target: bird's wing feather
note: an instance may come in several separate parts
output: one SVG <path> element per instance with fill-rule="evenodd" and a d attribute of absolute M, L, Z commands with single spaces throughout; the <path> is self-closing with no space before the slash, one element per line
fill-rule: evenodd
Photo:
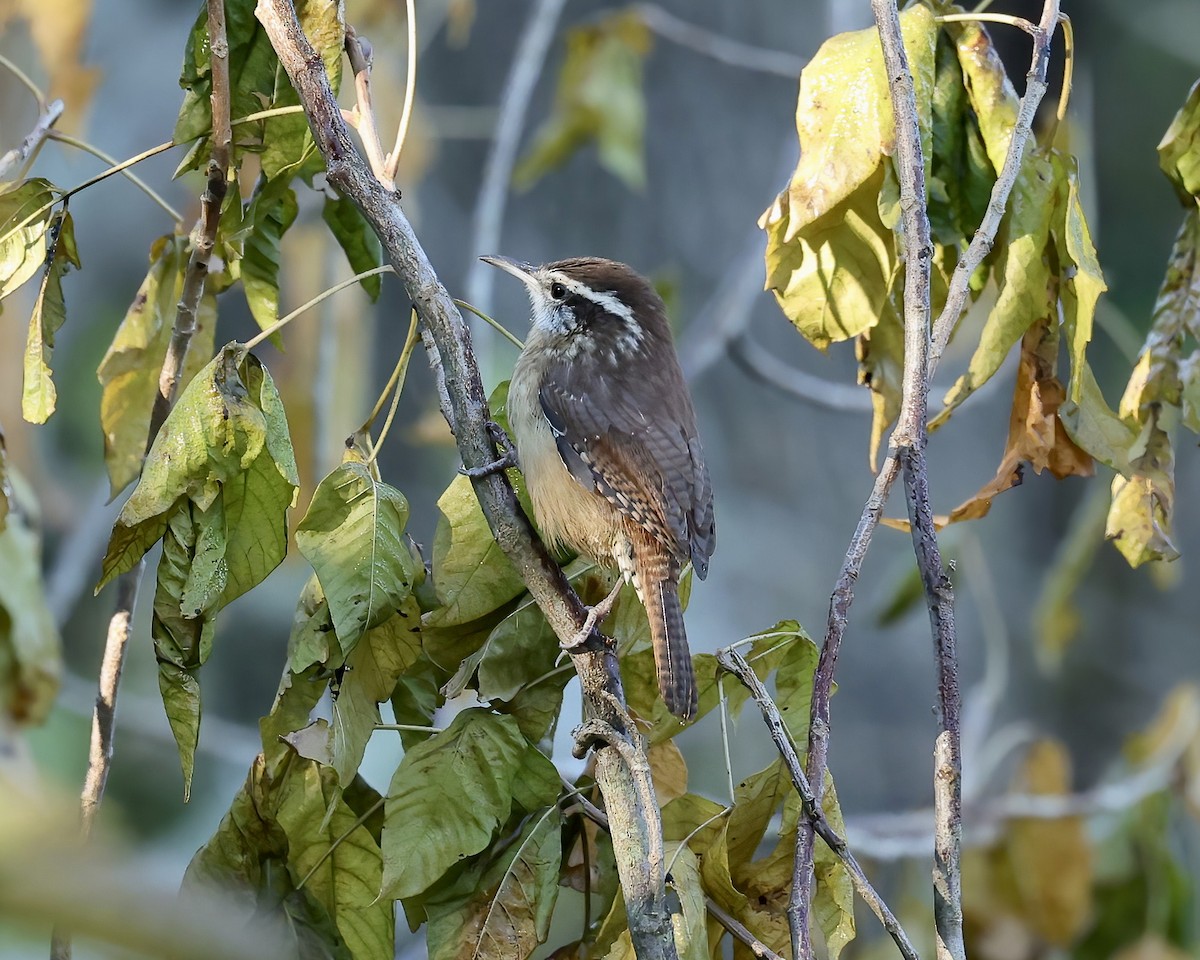
<path fill-rule="evenodd" d="M 662 404 L 648 416 L 632 393 L 617 394 L 607 383 L 590 391 L 586 402 L 563 386 L 559 378 L 547 377 L 538 398 L 555 436 L 560 456 L 574 478 L 585 487 L 599 493 L 642 526 L 680 558 L 691 558 L 699 576 L 704 577 L 713 546 L 713 521 L 711 491 L 690 408 L 678 410 Z"/>

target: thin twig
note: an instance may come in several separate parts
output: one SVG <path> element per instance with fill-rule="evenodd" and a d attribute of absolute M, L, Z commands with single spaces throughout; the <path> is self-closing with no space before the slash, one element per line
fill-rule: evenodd
<path fill-rule="evenodd" d="M 140 189 L 177 223 L 182 223 L 184 219 L 183 215 L 169 204 L 166 200 L 143 180 L 130 170 L 122 169 L 121 174 Z M 117 165 L 118 161 L 112 156 L 87 142 L 62 133 L 56 130 L 49 132 L 49 138 L 56 141 L 83 151 L 94 156 L 110 165 Z"/>
<path fill-rule="evenodd" d="M 663 38 L 729 66 L 783 77 L 796 81 L 807 61 L 789 52 L 759 47 L 731 39 L 719 33 L 705 29 L 675 16 L 656 4 L 640 3 L 634 8 L 648 28 Z"/>
<path fill-rule="evenodd" d="M 390 264 L 383 265 L 355 275 L 335 284 L 290 312 L 248 340 L 245 345 L 248 350 L 253 349 L 272 336 L 295 319 L 335 294 L 357 284 L 362 280 L 372 276 L 395 272 Z"/>
<path fill-rule="evenodd" d="M 744 657 L 731 648 L 719 649 L 716 655 L 719 666 L 736 677 L 747 689 L 758 706 L 802 803 L 806 820 L 846 867 L 856 891 L 880 921 L 906 960 L 918 960 L 918 954 L 891 910 L 873 887 L 844 840 L 830 825 L 819 800 L 804 772 L 793 744 L 778 709 L 762 682 Z M 794 941 L 793 956 L 811 956 L 798 950 Z M 795 942 L 801 931 L 792 935 Z M 811 952 L 811 942 L 806 947 Z"/>
<path fill-rule="evenodd" d="M 407 50 L 407 60 L 405 93 L 401 118 L 398 125 L 397 134 L 393 149 L 384 160 L 385 181 L 394 182 L 398 167 L 400 155 L 407 137 L 415 102 L 418 51 L 415 0 L 406 0 Z"/>
<path fill-rule="evenodd" d="M 33 81 L 29 76 L 7 57 L 0 55 L 0 64 L 17 78 L 29 91 L 35 99 L 41 111 L 46 105 L 45 94 Z"/>
<path fill-rule="evenodd" d="M 325 159 L 328 182 L 357 205 L 378 236 L 422 321 L 422 333 L 445 414 L 465 466 L 483 465 L 496 459 L 496 445 L 487 427 L 490 417 L 485 389 L 472 351 L 470 330 L 431 265 L 396 196 L 371 173 L 354 146 L 322 65 L 300 27 L 289 0 L 259 0 L 255 11 L 306 110 L 316 145 Z M 663 857 L 660 816 L 653 802 L 648 810 L 640 801 L 631 770 L 616 749 L 606 747 L 595 752 L 596 779 L 604 795 L 614 838 L 613 848 L 624 895 L 633 947 L 641 960 L 676 960 L 670 911 L 662 878 Z M 511 560 L 561 642 L 572 641 L 586 618 L 586 609 L 561 570 L 536 537 L 504 472 L 471 478 L 476 494 L 498 545 Z M 642 750 L 636 731 L 627 728 L 620 675 L 614 652 L 602 638 L 594 638 L 589 649 L 571 652 L 590 715 L 600 718 L 638 752 Z"/>
<path fill-rule="evenodd" d="M 926 186 L 914 81 L 905 52 L 897 8 L 892 0 L 871 0 L 889 81 L 895 129 L 896 166 L 900 189 L 905 267 L 904 310 L 905 341 L 901 407 L 890 450 L 897 453 L 904 475 L 913 544 L 926 595 L 934 638 L 939 694 L 940 731 L 935 746 L 935 840 L 933 873 L 935 922 L 938 960 L 965 960 L 961 896 L 961 698 L 958 684 L 952 590 L 942 565 L 929 499 L 928 480 L 924 455 L 930 371 L 930 267 L 933 250 L 926 204 Z"/>
<path fill-rule="evenodd" d="M 196 313 L 203 293 L 209 260 L 214 246 L 222 201 L 226 193 L 231 141 L 229 114 L 230 94 L 224 0 L 208 0 L 208 32 L 211 44 L 213 137 L 206 189 L 202 197 L 202 213 L 192 239 L 192 249 L 177 310 L 172 335 L 160 373 L 158 389 L 151 414 L 146 446 L 148 452 L 174 403 L 190 342 L 195 330 Z M 81 797 L 82 837 L 88 839 L 104 792 L 112 760 L 112 744 L 118 688 L 130 634 L 131 621 L 145 564 L 144 558 L 132 569 L 118 578 L 116 607 L 107 634 L 94 716 L 88 768 Z M 52 936 L 51 957 L 55 960 L 68 960 L 71 956 L 70 934 L 56 929 Z"/>
<path fill-rule="evenodd" d="M 7 178 L 11 170 L 19 166 L 24 168 L 40 148 L 65 109 L 63 101 L 58 98 L 45 105 L 34 126 L 25 137 L 19 147 L 10 150 L 0 158 L 0 180 Z"/>
<path fill-rule="evenodd" d="M 495 271 L 478 260 L 479 256 L 498 252 L 509 189 L 530 101 L 541 74 L 566 0 L 537 0 L 531 6 L 517 45 L 501 96 L 492 141 L 485 164 L 472 218 L 470 250 L 471 256 L 464 287 L 467 300 L 489 316 L 493 311 L 492 298 Z"/>
<path fill-rule="evenodd" d="M 354 108 L 343 113 L 347 122 L 358 131 L 369 164 L 374 174 L 387 189 L 394 189 L 394 180 L 388 177 L 386 171 L 386 160 L 379 137 L 372 101 L 370 82 L 370 73 L 372 62 L 372 47 L 365 37 L 359 37 L 352 26 L 347 23 L 344 43 L 354 77 L 357 101 Z"/>
<path fill-rule="evenodd" d="M 990 252 L 1018 175 L 1037 111 L 1047 89 L 1047 74 L 1052 36 L 1059 17 L 1059 0 L 1046 0 L 1041 18 L 1033 34 L 1033 56 L 1024 94 L 1021 99 L 1004 164 L 992 190 L 987 210 L 971 242 L 958 263 L 950 282 L 944 308 L 934 324 L 928 364 L 932 376 L 961 317 L 966 304 L 969 281 L 976 270 Z"/>

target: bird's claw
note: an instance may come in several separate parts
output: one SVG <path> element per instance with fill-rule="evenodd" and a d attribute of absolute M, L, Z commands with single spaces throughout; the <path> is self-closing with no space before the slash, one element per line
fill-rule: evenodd
<path fill-rule="evenodd" d="M 498 423 L 489 420 L 486 424 L 486 428 L 501 454 L 497 459 L 477 467 L 460 467 L 458 472 L 472 479 L 481 479 L 504 470 L 518 466 L 518 461 L 516 449 L 505 430 Z"/>
<path fill-rule="evenodd" d="M 570 641 L 560 643 L 561 647 L 569 653 L 582 651 L 586 647 L 593 632 L 606 619 L 615 603 L 623 585 L 623 581 L 619 579 L 608 595 L 597 604 L 589 608 L 586 618 L 578 631 Z"/>

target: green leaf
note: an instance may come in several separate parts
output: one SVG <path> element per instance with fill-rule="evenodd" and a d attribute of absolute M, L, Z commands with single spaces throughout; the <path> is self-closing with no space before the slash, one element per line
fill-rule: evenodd
<path fill-rule="evenodd" d="M 22 396 L 22 414 L 29 423 L 44 424 L 55 409 L 57 393 L 52 380 L 49 363 L 55 335 L 67 318 L 62 288 L 62 278 L 72 265 L 81 267 L 76 247 L 71 215 L 64 211 L 53 216 L 48 229 L 46 261 L 41 284 L 30 321 L 24 363 L 24 386 Z"/>
<path fill-rule="evenodd" d="M 429 618 L 430 624 L 441 627 L 465 624 L 495 610 L 525 591 L 524 581 L 495 541 L 480 507 L 469 478 L 458 474 L 437 502 L 442 515 L 435 534 L 433 549 L 433 576 L 436 593 L 443 606 Z"/>
<path fill-rule="evenodd" d="M 470 876 L 471 889 L 464 891 L 456 885 L 453 897 L 432 899 L 427 903 L 428 921 L 427 936 L 430 960 L 526 960 L 547 937 L 558 890 L 558 880 L 561 861 L 561 814 L 556 806 L 550 806 L 529 820 L 511 846 L 479 877 Z"/>
<path fill-rule="evenodd" d="M 1190 204 L 1193 198 L 1200 198 L 1200 80 L 1192 86 L 1183 107 L 1179 110 L 1158 146 L 1160 166 L 1176 188 L 1184 202 Z"/>
<path fill-rule="evenodd" d="M 1008 354 L 1034 322 L 1051 314 L 1056 308 L 1051 296 L 1047 248 L 1052 223 L 1061 200 L 1060 187 L 1061 168 L 1041 155 L 1029 155 L 1025 159 L 1011 195 L 1006 220 L 1006 238 L 996 272 L 999 289 L 997 301 L 990 312 L 967 370 L 945 395 L 943 408 L 930 424 L 931 430 L 943 424 L 961 403 L 995 374 Z"/>
<path fill-rule="evenodd" d="M 1002 170 L 1016 122 L 1018 109 L 1018 98 L 1009 80 L 1002 61 L 986 29 L 981 24 L 969 23 L 952 29 L 969 103 L 978 123 L 980 133 L 995 176 Z"/>
<path fill-rule="evenodd" d="M 15 502 L 5 525 L 0 528 L 0 717 L 19 724 L 42 722 L 48 714 L 57 694 L 62 667 L 61 643 L 55 621 L 45 602 L 41 569 L 41 543 L 36 527 Z"/>
<path fill-rule="evenodd" d="M 403 600 L 395 614 L 378 626 L 366 632 L 355 645 L 346 662 L 346 668 L 339 693 L 333 704 L 333 764 L 341 783 L 348 784 L 353 780 L 376 724 L 380 722 L 379 704 L 391 698 L 400 675 L 416 662 L 421 652 L 419 628 L 420 610 L 411 594 Z"/>
<path fill-rule="evenodd" d="M 774 632 L 791 633 L 793 638 L 783 638 L 787 645 L 783 652 L 776 674 L 776 703 L 794 741 L 803 748 L 808 742 L 810 710 L 814 675 L 819 657 L 819 648 L 796 621 L 783 621 L 775 627 Z"/>
<path fill-rule="evenodd" d="M 344 253 L 351 268 L 355 274 L 363 273 L 382 265 L 383 261 L 382 247 L 377 236 L 365 220 L 355 203 L 344 196 L 333 198 L 326 196 L 321 215 Z M 361 279 L 360 283 L 373 302 L 378 300 L 381 290 L 382 276 L 378 274 Z"/>
<path fill-rule="evenodd" d="M 317 578 L 314 573 L 306 582 L 298 601 L 289 638 L 288 669 L 298 674 L 316 664 L 326 664 L 331 658 L 329 641 L 333 635 L 333 626 L 329 614 L 329 608 Z"/>
<path fill-rule="evenodd" d="M 1091 339 L 1096 305 L 1101 294 L 1107 289 L 1080 201 L 1077 162 L 1068 157 L 1066 171 L 1067 195 L 1061 223 L 1056 221 L 1054 229 L 1063 280 L 1060 292 L 1063 308 L 1063 320 L 1072 370 L 1068 398 L 1078 402 L 1082 396 L 1083 382 L 1080 373 L 1086 365 L 1086 348 Z"/>
<path fill-rule="evenodd" d="M 407 751 L 394 775 L 388 792 L 383 837 L 384 871 L 381 897 L 399 899 L 420 895 L 460 860 L 479 853 L 490 843 L 497 828 L 507 820 L 512 801 L 512 780 L 520 769 L 527 747 L 515 720 L 476 709 L 460 712 L 448 729 Z"/>
<path fill-rule="evenodd" d="M 321 482 L 296 533 L 297 546 L 316 571 L 329 606 L 334 628 L 344 653 L 348 653 L 363 632 L 377 626 L 392 616 L 411 592 L 415 571 L 414 560 L 403 538 L 409 510 L 407 501 L 398 490 L 375 479 L 366 464 L 347 460 Z"/>
<path fill-rule="evenodd" d="M 559 77 L 553 112 L 538 130 L 533 146 L 517 166 L 513 179 L 518 188 L 528 188 L 547 173 L 563 165 L 578 150 L 589 143 L 596 143 L 600 164 L 632 189 L 643 189 L 646 179 L 644 156 L 645 103 L 643 89 L 643 63 L 652 45 L 652 34 L 636 12 L 620 12 L 582 27 L 573 28 L 567 35 L 567 53 Z"/>
<path fill-rule="evenodd" d="M 279 319 L 279 289 L 280 243 L 283 235 L 295 220 L 298 210 L 295 194 L 283 181 L 277 181 L 281 186 L 270 185 L 256 193 L 247 210 L 246 217 L 250 229 L 245 238 L 240 270 L 247 301 L 254 319 L 262 329 L 268 328 Z"/>
<path fill-rule="evenodd" d="M 158 390 L 159 375 L 170 340 L 188 256 L 187 238 L 166 236 L 157 239 L 150 249 L 150 268 L 99 367 L 98 376 L 102 389 L 100 417 L 104 436 L 105 458 L 114 497 L 138 476 L 146 449 L 151 413 Z M 206 290 L 198 307 L 195 332 L 188 352 L 180 384 L 181 391 L 213 356 L 217 310 L 216 297 Z"/>
<path fill-rule="evenodd" d="M 277 819 L 288 840 L 288 869 L 295 884 L 305 881 L 304 888 L 318 900 L 333 919 L 354 960 L 391 960 L 395 949 L 394 904 L 377 896 L 383 873 L 382 852 L 366 826 L 358 822 L 358 815 L 346 804 L 334 770 L 296 756 L 288 766 L 286 777 L 276 789 Z"/>
<path fill-rule="evenodd" d="M 529 745 L 524 754 L 521 768 L 513 779 L 513 801 L 529 813 L 537 813 L 544 807 L 556 802 L 563 789 L 563 783 L 558 770 L 552 761 L 535 746 Z"/>
<path fill-rule="evenodd" d="M 247 529 L 234 531 L 233 543 L 246 545 L 232 556 L 232 592 L 260 579 L 282 559 L 280 518 L 264 512 L 281 504 L 281 485 L 252 469 L 260 455 L 270 458 L 273 467 L 288 484 L 295 486 L 295 464 L 275 388 L 259 361 L 238 344 L 228 344 L 185 388 L 148 453 L 141 479 L 117 519 L 104 561 L 98 590 L 117 575 L 133 567 L 166 529 L 168 513 L 185 497 L 203 511 L 209 508 L 230 482 L 234 487 L 226 507 L 235 508 L 243 501 L 248 521 Z"/>
<path fill-rule="evenodd" d="M 45 261 L 45 237 L 52 214 L 49 206 L 60 192 L 47 179 L 36 178 L 13 184 L 0 185 L 0 302 L 34 276 Z M 18 224 L 35 214 L 32 221 L 18 228 Z"/>
<path fill-rule="evenodd" d="M 1060 420 L 1073 441 L 1095 458 L 1121 473 L 1129 472 L 1129 452 L 1137 437 L 1137 432 L 1109 407 L 1089 366 L 1080 371 L 1080 397 L 1078 402 L 1067 399 L 1060 408 Z"/>

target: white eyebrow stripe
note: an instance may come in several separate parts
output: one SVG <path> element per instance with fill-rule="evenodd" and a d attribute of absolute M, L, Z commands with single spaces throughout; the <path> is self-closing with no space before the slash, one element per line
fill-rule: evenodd
<path fill-rule="evenodd" d="M 594 303 L 630 324 L 632 329 L 639 329 L 630 308 L 617 298 L 609 293 L 595 290 L 561 273 L 556 272 L 551 274 L 551 278 L 560 282 L 572 292 Z"/>

